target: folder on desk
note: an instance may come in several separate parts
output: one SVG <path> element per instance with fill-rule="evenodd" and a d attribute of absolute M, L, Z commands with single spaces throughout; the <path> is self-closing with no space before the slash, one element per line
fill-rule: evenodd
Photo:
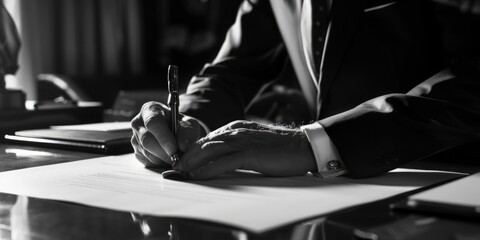
<path fill-rule="evenodd" d="M 15 143 L 72 150 L 84 151 L 111 154 L 119 154 L 133 152 L 130 142 L 132 134 L 131 128 L 115 128 L 112 130 L 105 130 L 112 124 L 107 123 L 103 124 L 96 124 L 91 126 L 87 125 L 78 125 L 55 127 L 47 129 L 39 129 L 18 131 L 11 135 L 5 135 L 5 139 L 9 142 Z"/>
<path fill-rule="evenodd" d="M 479 172 L 430 189 L 409 196 L 406 200 L 393 204 L 391 208 L 405 210 L 416 211 L 424 213 L 428 213 L 444 215 L 463 218 L 476 219 L 480 219 L 480 192 L 478 187 L 480 184 L 480 172 Z"/>

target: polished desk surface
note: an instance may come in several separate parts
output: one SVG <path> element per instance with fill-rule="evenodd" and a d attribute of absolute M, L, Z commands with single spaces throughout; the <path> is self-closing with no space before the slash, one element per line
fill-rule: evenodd
<path fill-rule="evenodd" d="M 135 213 L 109 210 L 70 203 L 0 193 L 0 239 L 158 239 L 235 239 L 239 240 L 254 239 L 361 239 L 440 239 L 461 240 L 480 239 L 480 222 L 476 220 L 457 219 L 445 216 L 434 216 L 392 211 L 389 207 L 390 203 L 405 196 L 400 196 L 360 206 L 347 209 L 314 219 L 310 219 L 260 234 L 255 234 L 223 225 L 193 220 L 168 218 L 143 215 Z M 0 171 L 4 171 L 104 156 L 99 154 L 88 153 L 4 144 L 0 144 Z M 472 172 L 480 170 L 477 165 L 477 168 L 467 167 L 464 172 Z"/>

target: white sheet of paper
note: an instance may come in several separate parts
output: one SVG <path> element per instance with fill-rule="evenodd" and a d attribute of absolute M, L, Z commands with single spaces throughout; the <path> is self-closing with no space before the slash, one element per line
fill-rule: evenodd
<path fill-rule="evenodd" d="M 24 169 L 0 173 L 0 192 L 50 199 L 74 202 L 97 207 L 169 217 L 182 217 L 216 222 L 259 233 L 294 222 L 328 213 L 340 209 L 382 199 L 414 189 L 458 176 L 452 173 L 398 170 L 376 178 L 360 180 L 341 178 L 324 180 L 311 176 L 284 178 L 265 177 L 251 172 L 241 172 L 207 181 L 176 181 L 163 179 L 161 174 L 144 168 L 135 158 L 133 154 L 127 154 Z"/>
<path fill-rule="evenodd" d="M 73 130 L 94 131 L 120 131 L 131 130 L 131 123 L 128 121 L 123 121 L 121 122 L 112 122 L 92 123 L 88 124 L 68 125 L 55 125 L 50 127 L 51 129 L 62 130 Z"/>
<path fill-rule="evenodd" d="M 480 173 L 476 173 L 466 177 L 419 193 L 413 195 L 408 198 L 414 200 L 418 200 L 426 202 L 449 204 L 476 208 L 480 210 L 480 191 L 478 191 L 478 187 L 480 184 Z"/>

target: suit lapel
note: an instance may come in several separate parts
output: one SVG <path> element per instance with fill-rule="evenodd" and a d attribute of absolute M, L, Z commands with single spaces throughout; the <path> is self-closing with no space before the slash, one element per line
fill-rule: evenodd
<path fill-rule="evenodd" d="M 321 79 L 320 92 L 323 93 L 329 89 L 342 61 L 349 44 L 352 39 L 353 34 L 360 17 L 363 12 L 366 0 L 333 0 L 331 12 L 331 20 L 327 45 L 325 51 L 325 56 L 322 63 L 321 72 Z M 317 107 L 317 118 L 320 113 L 320 104 Z M 321 101 L 321 97 L 319 93 L 317 96 L 317 102 Z"/>
<path fill-rule="evenodd" d="M 312 111 L 312 116 L 315 116 L 316 108 L 316 88 L 314 84 L 314 77 L 310 73 L 304 53 L 301 37 L 300 26 L 300 19 L 302 0 L 270 0 L 271 7 L 276 19 L 278 26 L 291 60 L 292 64 L 309 107 Z"/>
<path fill-rule="evenodd" d="M 307 62 L 303 48 L 300 29 L 300 17 L 303 0 L 270 0 L 271 7 L 275 16 L 281 33 L 301 87 L 306 96 L 306 100 L 310 107 L 315 112 L 314 116 L 319 116 L 321 104 L 321 99 L 313 82 L 313 77 L 308 68 Z M 363 11 L 366 0 L 333 0 L 331 12 L 331 22 L 325 55 L 322 64 L 321 84 L 320 89 L 324 91 L 329 88 L 336 74 L 350 42 L 354 33 L 355 28 Z"/>

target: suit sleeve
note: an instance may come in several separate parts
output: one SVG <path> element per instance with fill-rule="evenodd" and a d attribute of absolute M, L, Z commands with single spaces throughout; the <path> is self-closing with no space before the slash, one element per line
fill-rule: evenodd
<path fill-rule="evenodd" d="M 239 10 L 236 21 L 227 34 L 226 38 L 220 51 L 213 63 L 207 64 L 200 73 L 192 78 L 185 94 L 181 96 L 181 102 L 180 111 L 185 114 L 196 118 L 202 121 L 212 130 L 234 120 L 244 119 L 244 111 L 246 107 L 264 85 L 277 77 L 287 60 L 287 54 L 285 49 L 268 1 L 260 0 L 258 1 L 244 1 Z"/>
<path fill-rule="evenodd" d="M 320 120 L 320 124 L 325 127 L 327 133 L 338 149 L 340 155 L 351 175 L 358 178 L 374 176 L 388 171 L 411 161 L 423 158 L 463 144 L 478 141 L 480 137 L 480 58 L 458 61 L 450 67 L 428 79 L 405 94 L 389 94 L 372 99 L 348 111 Z"/>

